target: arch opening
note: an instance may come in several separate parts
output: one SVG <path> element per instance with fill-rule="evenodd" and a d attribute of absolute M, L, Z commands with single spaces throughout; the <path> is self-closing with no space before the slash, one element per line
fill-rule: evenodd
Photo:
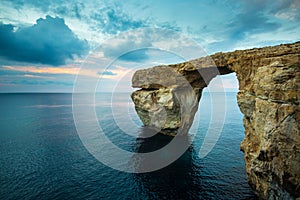
<path fill-rule="evenodd" d="M 203 90 L 214 77 L 218 75 L 209 72 L 212 61 L 219 70 L 226 70 L 220 74 L 236 73 L 239 85 L 239 91 L 237 95 L 237 102 L 240 110 L 244 115 L 243 121 L 245 136 L 240 148 L 244 153 L 246 172 L 250 186 L 262 199 L 279 198 L 291 199 L 300 197 L 299 187 L 300 179 L 300 173 L 299 169 L 300 157 L 299 113 L 300 107 L 299 99 L 300 65 L 299 55 L 300 43 L 296 43 L 224 53 L 219 53 L 187 62 L 168 66 L 159 66 L 136 72 L 132 78 L 133 87 L 143 88 L 132 93 L 132 97 L 138 116 L 147 118 L 150 113 L 159 114 L 159 109 L 165 109 L 166 113 L 163 124 L 172 126 L 172 132 L 176 134 L 186 134 L 190 127 L 186 125 L 184 129 L 177 128 L 184 124 L 192 124 Z M 192 87 L 194 92 L 187 93 L 182 82 L 176 78 L 176 73 L 165 73 L 168 67 L 183 75 Z M 175 99 L 176 93 L 183 103 L 193 109 L 186 109 L 184 113 L 179 109 Z M 194 70 L 209 71 L 206 81 L 201 80 Z M 150 93 L 155 93 L 157 98 L 154 104 L 148 97 Z M 151 85 L 153 81 L 164 87 L 156 88 Z M 147 126 L 151 126 L 152 120 L 141 121 Z M 162 130 L 171 128 L 165 125 Z"/>

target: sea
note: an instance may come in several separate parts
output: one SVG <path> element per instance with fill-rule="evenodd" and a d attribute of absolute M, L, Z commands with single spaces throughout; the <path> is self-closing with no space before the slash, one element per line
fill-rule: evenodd
<path fill-rule="evenodd" d="M 243 154 L 240 150 L 240 144 L 244 138 L 243 117 L 237 104 L 236 93 L 232 92 L 226 92 L 226 111 L 222 130 L 211 151 L 204 158 L 198 155 L 213 120 L 212 109 L 212 95 L 208 92 L 203 92 L 196 116 L 198 120 L 195 131 L 189 134 L 194 137 L 190 146 L 177 160 L 167 166 L 155 171 L 142 173 L 130 173 L 114 169 L 102 163 L 87 149 L 76 129 L 72 104 L 72 93 L 16 93 L 0 94 L 0 199 L 110 199 L 114 200 L 119 199 L 180 199 L 184 200 L 193 199 L 257 199 L 247 183 Z M 174 137 L 157 134 L 149 138 L 138 137 L 148 130 L 141 122 L 136 113 L 129 93 L 96 93 L 93 106 L 99 125 L 112 143 L 127 151 L 134 151 L 141 148 L 143 152 L 149 152 L 161 148 L 169 143 Z M 110 149 L 100 149 L 109 154 Z"/>

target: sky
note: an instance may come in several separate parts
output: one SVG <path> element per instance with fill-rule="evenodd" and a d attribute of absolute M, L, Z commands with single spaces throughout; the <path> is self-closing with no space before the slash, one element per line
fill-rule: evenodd
<path fill-rule="evenodd" d="M 99 79 L 95 90 L 106 92 L 110 91 L 127 92 L 131 91 L 131 77 L 135 70 L 162 64 L 176 63 L 222 51 L 226 52 L 234 50 L 296 42 L 300 40 L 300 0 L 213 0 L 209 1 L 203 0 L 163 0 L 139 1 L 135 0 L 119 1 L 101 1 L 75 0 L 71 1 L 55 0 L 44 1 L 28 0 L 1 0 L 0 7 L 0 92 L 73 92 L 75 80 L 87 80 L 83 83 L 84 87 L 90 87 L 88 80 L 94 79 Z M 229 91 L 237 91 L 238 84 L 234 73 L 220 77 L 224 85 L 211 83 L 210 88 L 217 91 L 220 86 Z"/>

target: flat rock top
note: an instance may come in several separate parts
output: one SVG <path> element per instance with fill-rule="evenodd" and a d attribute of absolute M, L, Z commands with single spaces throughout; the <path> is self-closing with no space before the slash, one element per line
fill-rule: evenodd
<path fill-rule="evenodd" d="M 151 89 L 155 89 L 163 87 L 170 87 L 178 85 L 186 84 L 187 80 L 189 82 L 194 81 L 195 78 L 191 78 L 191 72 L 194 72 L 198 70 L 202 70 L 210 69 L 218 67 L 219 70 L 223 68 L 229 69 L 233 71 L 237 71 L 236 67 L 238 66 L 239 70 L 245 70 L 249 69 L 249 62 L 251 62 L 251 67 L 256 68 L 262 65 L 267 65 L 274 61 L 267 58 L 274 58 L 283 56 L 287 57 L 292 54 L 292 60 L 286 59 L 285 63 L 299 63 L 300 57 L 300 41 L 292 44 L 284 44 L 270 47 L 256 48 L 244 50 L 238 50 L 231 52 L 223 53 L 221 52 L 208 56 L 177 64 L 166 65 L 158 66 L 146 69 L 136 71 L 132 79 L 132 87 L 137 88 Z M 195 74 L 193 75 L 198 78 Z M 297 55 L 295 59 L 295 55 Z"/>
<path fill-rule="evenodd" d="M 179 71 L 184 71 L 182 70 L 188 71 L 205 68 L 216 67 L 214 66 L 221 67 L 225 67 L 237 62 L 243 62 L 243 60 L 255 59 L 275 57 L 291 54 L 300 54 L 300 41 L 292 44 L 283 44 L 279 45 L 260 48 L 256 48 L 244 50 L 238 50 L 231 52 L 227 52 L 225 53 L 219 52 L 209 56 L 200 58 L 186 62 L 181 63 L 172 65 L 168 65 L 175 68 Z"/>

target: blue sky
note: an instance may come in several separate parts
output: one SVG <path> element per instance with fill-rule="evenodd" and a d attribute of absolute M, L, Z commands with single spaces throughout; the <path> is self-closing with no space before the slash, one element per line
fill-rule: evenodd
<path fill-rule="evenodd" d="M 221 51 L 228 51 L 300 41 L 300 1 L 296 0 L 244 0 L 240 1 L 228 0 L 216 0 L 208 1 L 204 0 L 192 1 L 167 0 L 161 1 L 157 0 L 141 1 L 130 0 L 126 1 L 87 1 L 79 0 L 71 1 L 53 0 L 49 1 L 21 0 L 2 0 L 0 6 L 0 92 L 73 92 L 73 83 L 80 70 L 80 75 L 88 78 L 101 76 L 101 86 L 98 91 L 109 91 L 113 90 L 130 91 L 130 79 L 133 72 L 137 69 L 158 65 L 184 61 L 174 54 L 154 49 L 158 46 L 178 51 L 185 49 L 189 59 L 202 56 L 204 52 L 197 52 L 192 43 L 186 42 L 186 38 L 193 40 L 209 54 Z M 225 89 L 230 90 L 236 90 L 237 85 L 234 75 L 228 75 L 222 77 Z M 166 31 L 149 31 L 149 28 L 161 28 Z M 212 84 L 211 88 L 220 86 Z"/>

